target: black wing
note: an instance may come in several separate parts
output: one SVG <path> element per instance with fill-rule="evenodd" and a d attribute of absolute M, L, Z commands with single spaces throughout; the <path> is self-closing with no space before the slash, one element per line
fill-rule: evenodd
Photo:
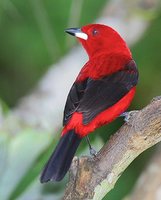
<path fill-rule="evenodd" d="M 123 70 L 98 80 L 88 79 L 86 81 L 79 83 L 74 83 L 69 93 L 66 104 L 64 112 L 64 118 L 63 123 L 64 125 L 68 122 L 72 115 L 75 111 L 79 112 L 83 114 L 83 124 L 87 124 L 101 112 L 109 107 L 113 105 L 117 102 L 125 95 L 129 92 L 129 90 L 137 84 L 138 80 L 138 73 L 135 62 L 131 61 Z"/>
<path fill-rule="evenodd" d="M 69 120 L 70 119 L 72 115 L 77 109 L 81 99 L 82 99 L 87 83 L 87 80 L 84 81 L 80 83 L 76 83 L 76 81 L 72 86 L 68 95 L 64 111 L 63 125 L 66 125 Z"/>

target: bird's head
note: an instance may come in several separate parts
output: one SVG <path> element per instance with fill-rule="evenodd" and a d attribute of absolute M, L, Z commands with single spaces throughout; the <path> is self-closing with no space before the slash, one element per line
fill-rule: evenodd
<path fill-rule="evenodd" d="M 91 24 L 84 26 L 81 28 L 71 28 L 64 30 L 68 33 L 78 38 L 86 50 L 90 58 L 91 57 L 99 55 L 97 54 L 106 53 L 111 53 L 121 51 L 124 53 L 131 55 L 130 51 L 127 46 L 125 42 L 121 37 L 115 30 L 108 26 L 100 24 Z"/>

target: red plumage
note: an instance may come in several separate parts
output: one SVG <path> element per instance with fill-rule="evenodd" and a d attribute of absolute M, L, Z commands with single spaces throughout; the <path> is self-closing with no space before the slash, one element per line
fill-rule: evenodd
<path fill-rule="evenodd" d="M 81 29 L 67 29 L 66 32 L 77 37 L 87 52 L 89 57 L 89 61 L 83 67 L 75 81 L 69 93 L 64 111 L 64 115 L 62 136 L 54 152 L 50 158 L 43 171 L 41 178 L 41 182 L 46 182 L 50 180 L 54 180 L 58 181 L 62 179 L 70 166 L 73 157 L 82 137 L 86 136 L 97 128 L 103 125 L 111 122 L 127 109 L 131 102 L 134 96 L 138 79 L 138 73 L 137 68 L 130 51 L 125 42 L 118 33 L 108 26 L 97 24 L 93 24 L 82 27 Z"/>
<path fill-rule="evenodd" d="M 76 133 L 83 137 L 94 131 L 97 128 L 103 125 L 107 124 L 111 122 L 115 119 L 128 108 L 135 94 L 136 89 L 134 86 L 128 93 L 127 95 L 126 95 L 119 101 L 114 105 L 107 109 L 102 112 L 89 123 L 90 124 L 85 125 L 82 123 L 82 119 L 83 117 L 81 113 L 75 112 L 72 116 L 71 120 L 69 121 L 68 125 L 65 126 L 62 132 L 62 135 L 67 134 L 69 130 L 73 130 L 74 129 Z"/>

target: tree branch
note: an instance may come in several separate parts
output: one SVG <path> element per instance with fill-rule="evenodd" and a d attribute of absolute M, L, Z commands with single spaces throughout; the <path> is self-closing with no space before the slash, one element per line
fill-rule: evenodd
<path fill-rule="evenodd" d="M 82 200 L 90 199 L 99 200 L 103 198 L 114 186 L 116 182 L 122 173 L 137 156 L 150 147 L 161 141 L 161 97 L 156 97 L 150 104 L 140 111 L 136 111 L 132 113 L 129 122 L 124 124 L 110 139 L 99 152 L 95 158 L 87 157 L 75 158 L 72 164 L 70 171 L 70 180 L 67 186 L 65 194 L 63 200 L 73 200 L 71 199 L 79 200 L 84 199 Z"/>

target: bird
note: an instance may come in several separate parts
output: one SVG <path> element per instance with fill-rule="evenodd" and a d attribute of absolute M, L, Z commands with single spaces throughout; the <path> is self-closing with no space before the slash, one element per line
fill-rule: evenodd
<path fill-rule="evenodd" d="M 109 26 L 102 24 L 89 24 L 79 28 L 69 28 L 64 31 L 67 33 L 76 37 L 88 54 L 88 60 L 80 71 L 73 84 L 68 94 L 64 110 L 63 127 L 60 139 L 54 151 L 51 155 L 41 174 L 40 180 L 41 184 L 50 181 L 61 181 L 64 177 L 69 169 L 73 158 L 80 143 L 84 137 L 88 139 L 88 135 L 101 126 L 111 123 L 114 120 L 127 110 L 133 99 L 136 91 L 136 86 L 138 82 L 139 73 L 131 52 L 123 38 L 119 34 L 119 33 Z"/>

